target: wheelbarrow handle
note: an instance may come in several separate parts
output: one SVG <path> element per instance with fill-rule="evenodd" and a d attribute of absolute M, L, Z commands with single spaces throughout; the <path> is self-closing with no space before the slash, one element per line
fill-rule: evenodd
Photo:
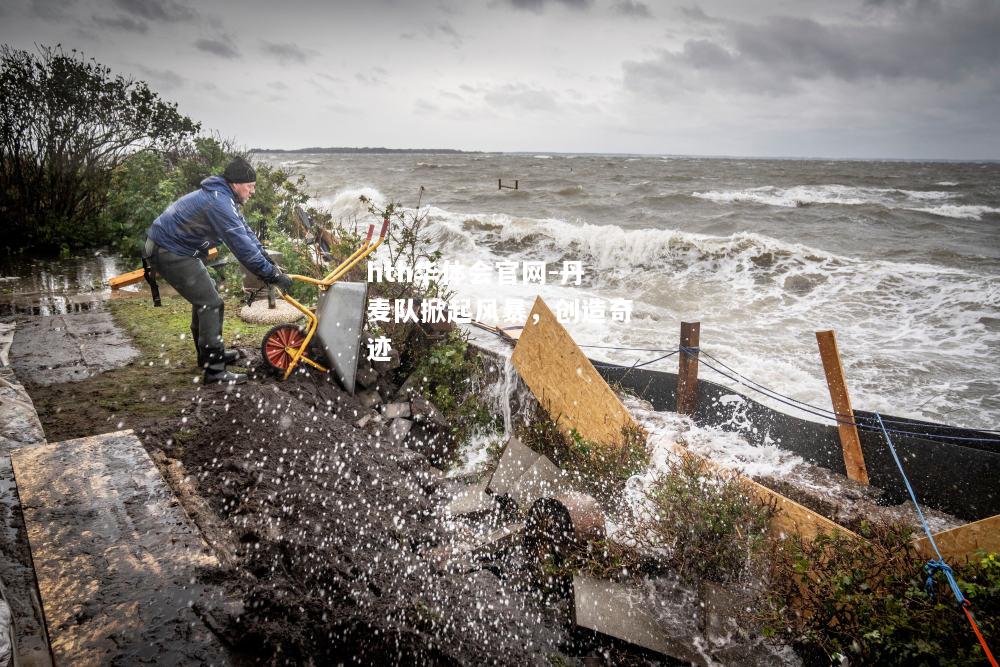
<path fill-rule="evenodd" d="M 373 223 L 369 225 L 365 245 L 367 246 L 371 241 L 373 236 L 375 225 Z"/>
<path fill-rule="evenodd" d="M 385 237 L 387 233 L 389 225 L 389 218 L 384 216 L 382 227 L 380 233 L 380 238 Z"/>

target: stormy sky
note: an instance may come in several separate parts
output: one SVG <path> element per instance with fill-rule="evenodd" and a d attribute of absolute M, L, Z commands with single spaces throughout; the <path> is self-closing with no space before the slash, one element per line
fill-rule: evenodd
<path fill-rule="evenodd" d="M 429 147 L 498 151 L 976 159 L 1000 159 L 1000 0 L 690 0 L 408 0 L 245 2 L 166 0 L 6 0 L 0 7 L 0 38 L 8 45 L 32 50 L 37 43 L 75 48 L 120 72 L 145 80 L 207 129 L 256 147 L 350 146 Z"/>

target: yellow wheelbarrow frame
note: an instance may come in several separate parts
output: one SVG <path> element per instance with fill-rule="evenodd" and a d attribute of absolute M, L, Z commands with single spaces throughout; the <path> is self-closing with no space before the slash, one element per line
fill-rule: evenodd
<path fill-rule="evenodd" d="M 308 283 L 317 286 L 320 291 L 325 291 L 342 278 L 359 263 L 365 259 L 383 243 L 388 233 L 389 219 L 385 217 L 378 238 L 372 243 L 375 224 L 370 224 L 365 242 L 351 255 L 322 279 L 296 274 L 288 274 L 292 280 Z M 304 305 L 287 293 L 282 292 L 281 297 L 307 317 L 308 324 L 303 342 L 298 347 L 286 346 L 285 350 L 290 356 L 290 361 L 281 379 L 287 379 L 301 361 L 323 372 L 329 372 L 326 367 L 307 356 L 305 352 L 316 333 L 319 321 L 315 310 Z"/>

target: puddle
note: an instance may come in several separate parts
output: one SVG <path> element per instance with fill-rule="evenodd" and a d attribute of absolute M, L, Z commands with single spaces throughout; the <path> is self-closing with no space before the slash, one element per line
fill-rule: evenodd
<path fill-rule="evenodd" d="M 108 279 L 132 268 L 116 256 L 96 254 L 66 259 L 23 259 L 4 264 L 0 269 L 0 316 L 27 315 L 41 316 L 85 312 L 101 309 L 104 301 L 112 295 L 107 283 Z"/>

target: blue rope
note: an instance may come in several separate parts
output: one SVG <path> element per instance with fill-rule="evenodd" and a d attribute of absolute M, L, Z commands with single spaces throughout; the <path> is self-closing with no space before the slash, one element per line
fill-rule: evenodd
<path fill-rule="evenodd" d="M 966 600 L 960 589 L 954 577 L 952 569 L 946 564 L 938 547 L 918 501 L 915 493 L 902 465 L 888 432 L 879 413 L 875 414 L 893 458 L 901 474 L 903 481 L 919 517 L 922 527 L 938 559 L 929 561 L 925 567 L 928 577 L 927 586 L 933 591 L 933 576 L 939 571 L 944 574 L 959 605 L 966 605 Z"/>

